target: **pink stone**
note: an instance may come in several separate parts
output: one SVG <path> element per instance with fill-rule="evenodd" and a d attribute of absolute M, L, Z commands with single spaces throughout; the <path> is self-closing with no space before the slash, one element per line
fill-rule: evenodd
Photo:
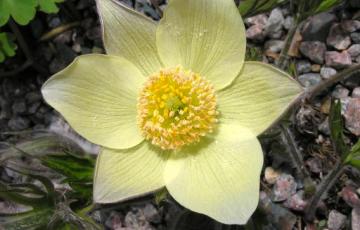
<path fill-rule="evenodd" d="M 360 136 L 360 98 L 349 98 L 349 104 L 348 102 L 344 113 L 345 121 L 346 128 L 355 135 L 358 136 Z"/>
<path fill-rule="evenodd" d="M 329 51 L 325 53 L 325 57 L 326 65 L 331 67 L 338 68 L 338 69 L 347 67 L 351 65 L 352 64 L 352 60 L 350 54 L 346 51 L 340 52 L 342 53 L 335 51 Z"/>

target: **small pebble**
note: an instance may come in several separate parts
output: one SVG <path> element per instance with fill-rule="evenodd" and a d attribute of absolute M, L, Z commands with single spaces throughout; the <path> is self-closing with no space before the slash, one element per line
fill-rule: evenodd
<path fill-rule="evenodd" d="M 329 214 L 327 225 L 329 229 L 330 230 L 338 230 L 342 229 L 346 222 L 346 216 L 339 212 L 335 210 L 331 210 Z"/>
<path fill-rule="evenodd" d="M 307 60 L 300 60 L 296 62 L 296 67 L 298 74 L 309 73 L 311 70 L 311 63 Z"/>
<path fill-rule="evenodd" d="M 288 199 L 286 201 L 284 204 L 284 206 L 292 210 L 297 211 L 303 211 L 305 208 L 307 204 L 307 203 L 304 199 L 304 191 L 300 191 L 293 195 Z"/>
<path fill-rule="evenodd" d="M 352 64 L 352 60 L 350 54 L 346 51 L 340 52 L 342 53 L 335 51 L 329 51 L 325 53 L 326 66 L 333 67 L 335 68 L 340 69 L 350 66 Z"/>
<path fill-rule="evenodd" d="M 317 64 L 313 64 L 312 66 L 311 64 L 311 71 L 314 72 L 320 72 L 321 69 L 321 65 Z"/>
<path fill-rule="evenodd" d="M 267 183 L 271 184 L 275 184 L 275 183 L 277 179 L 280 175 L 280 173 L 276 171 L 271 167 L 266 167 L 264 174 L 265 180 Z"/>
<path fill-rule="evenodd" d="M 310 87 L 314 86 L 318 84 L 322 81 L 320 74 L 316 73 L 305 73 L 307 74 L 300 75 L 298 78 L 299 82 L 305 87 Z"/>
<path fill-rule="evenodd" d="M 348 89 L 340 85 L 337 85 L 334 90 L 333 89 L 332 95 L 334 98 L 338 98 L 339 99 L 348 97 L 350 92 L 349 91 Z"/>
<path fill-rule="evenodd" d="M 321 68 L 320 73 L 321 77 L 324 79 L 328 79 L 332 76 L 338 73 L 337 72 L 334 68 L 329 67 L 325 67 L 325 66 Z"/>
<path fill-rule="evenodd" d="M 276 202 L 288 200 L 286 199 L 290 198 L 293 194 L 297 193 L 296 192 L 297 185 L 294 179 L 291 175 L 283 173 L 277 179 L 274 185 L 273 190 L 272 196 L 272 200 Z"/>
<path fill-rule="evenodd" d="M 312 61 L 318 64 L 323 64 L 324 60 L 324 56 L 326 51 L 326 45 L 323 43 L 319 41 L 304 41 L 306 42 L 302 42 L 299 48 L 301 53 Z"/>
<path fill-rule="evenodd" d="M 359 230 L 360 228 L 360 208 L 354 208 L 351 213 L 351 224 L 352 230 Z"/>
<path fill-rule="evenodd" d="M 355 87 L 357 88 L 354 88 L 351 96 L 353 97 L 351 98 L 360 98 L 360 87 Z"/>
<path fill-rule="evenodd" d="M 276 8 L 271 11 L 271 12 L 267 22 L 265 26 L 265 33 L 271 38 L 277 39 L 281 37 L 282 33 L 282 28 L 285 20 L 281 10 L 280 8 Z"/>
<path fill-rule="evenodd" d="M 345 120 L 345 125 L 347 129 L 355 135 L 358 136 L 360 136 L 360 98 L 349 98 L 349 102 L 346 107 L 344 114 Z"/>
<path fill-rule="evenodd" d="M 360 54 L 360 44 L 355 44 L 351 46 L 350 47 L 347 51 L 349 53 L 353 60 L 355 60 Z"/>
<path fill-rule="evenodd" d="M 350 36 L 353 42 L 357 44 L 359 44 L 360 42 L 360 32 L 353 32 L 355 33 L 351 33 Z"/>
<path fill-rule="evenodd" d="M 339 50 L 344 50 L 348 48 L 351 44 L 351 39 L 347 32 L 345 32 L 342 28 L 340 24 L 334 24 L 331 28 L 327 40 L 327 44 Z"/>

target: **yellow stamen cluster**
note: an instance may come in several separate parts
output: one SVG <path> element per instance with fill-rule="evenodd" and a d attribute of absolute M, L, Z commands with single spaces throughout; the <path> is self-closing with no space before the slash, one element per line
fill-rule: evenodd
<path fill-rule="evenodd" d="M 175 150 L 192 143 L 199 141 L 201 137 L 213 131 L 215 123 L 217 122 L 216 99 L 214 88 L 210 83 L 199 75 L 190 71 L 184 71 L 179 67 L 162 70 L 158 73 L 150 76 L 140 94 L 138 101 L 138 124 L 142 132 L 146 139 L 151 141 L 151 143 L 160 147 L 165 150 Z"/>

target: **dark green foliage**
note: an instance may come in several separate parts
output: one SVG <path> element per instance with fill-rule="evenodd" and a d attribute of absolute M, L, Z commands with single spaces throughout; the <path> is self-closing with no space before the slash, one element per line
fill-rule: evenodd
<path fill-rule="evenodd" d="M 68 183 L 73 188 L 72 195 L 79 199 L 91 201 L 92 197 L 92 186 L 93 174 L 95 166 L 95 160 L 92 158 L 84 156 L 82 157 L 74 154 L 66 153 L 63 155 L 46 155 L 41 158 L 42 162 L 47 166 L 52 169 L 65 176 L 67 178 L 63 181 Z"/>
<path fill-rule="evenodd" d="M 0 225 L 6 229 L 83 229 L 102 229 L 85 214 L 90 210 L 92 201 L 92 184 L 93 172 L 95 165 L 95 158 L 86 154 L 71 140 L 67 138 L 45 133 L 35 137 L 32 140 L 23 142 L 17 145 L 8 144 L 8 148 L 0 151 L 0 167 L 6 168 L 26 178 L 27 183 L 15 184 L 12 182 L 0 181 L 0 198 L 33 208 L 29 211 L 12 214 L 0 214 Z M 51 180 L 54 176 L 62 183 L 67 184 L 72 188 L 64 190 L 56 190 Z M 27 165 L 21 164 L 23 156 L 31 160 L 39 163 Z M 44 173 L 40 174 L 37 168 L 40 163 L 49 169 Z M 40 183 L 33 183 L 38 180 Z"/>
<path fill-rule="evenodd" d="M 333 101 L 331 106 L 329 118 L 329 124 L 332 142 L 333 142 L 333 146 L 335 150 L 338 154 L 342 156 L 348 152 L 348 148 L 345 143 L 344 140 L 344 133 L 343 135 L 344 124 L 341 113 L 341 102 L 338 100 L 334 100 L 336 101 Z"/>
<path fill-rule="evenodd" d="M 358 140 L 356 144 L 352 147 L 345 161 L 345 163 L 346 163 L 360 170 L 360 140 Z"/>
<path fill-rule="evenodd" d="M 341 0 L 300 0 L 298 1 L 293 1 L 293 8 L 296 9 L 297 14 L 296 15 L 299 22 L 305 19 L 310 16 L 323 12 L 327 11 L 339 4 L 345 2 Z"/>
<path fill-rule="evenodd" d="M 20 25 L 26 25 L 34 18 L 37 9 L 38 9 L 46 13 L 54 13 L 58 12 L 58 8 L 55 4 L 64 1 L 62 0 L 15 0 L 17 1 L 11 0 L 0 0 L 0 27 L 6 24 L 10 18 L 10 16 Z"/>
<path fill-rule="evenodd" d="M 8 33 L 3 32 L 1 33 L 0 34 L 0 63 L 4 61 L 6 58 L 7 57 L 13 57 L 15 54 L 16 47 L 14 43 L 11 40 Z"/>
<path fill-rule="evenodd" d="M 252 16 L 260 13 L 268 11 L 281 4 L 287 2 L 287 0 L 242 0 L 241 2 L 240 0 L 239 10 L 240 14 L 245 18 L 246 17 Z"/>

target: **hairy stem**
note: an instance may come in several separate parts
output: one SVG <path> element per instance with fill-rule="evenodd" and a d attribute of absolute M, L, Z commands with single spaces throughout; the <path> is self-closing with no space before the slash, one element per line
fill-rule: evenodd
<path fill-rule="evenodd" d="M 328 79 L 317 85 L 311 89 L 307 92 L 305 92 L 305 98 L 307 101 L 311 101 L 313 99 L 322 92 L 330 87 L 334 85 L 340 81 L 344 80 L 349 77 L 350 77 L 354 74 L 359 72 L 360 74 L 360 64 L 358 64 L 344 70 L 340 72 Z"/>
<path fill-rule="evenodd" d="M 297 170 L 298 174 L 304 179 L 305 178 L 309 178 L 310 176 L 309 172 L 307 170 L 305 166 L 304 168 L 304 164 L 301 153 L 295 141 L 295 139 L 290 129 L 283 124 L 280 125 L 282 131 L 283 139 L 287 146 L 289 147 L 290 157 Z"/>
<path fill-rule="evenodd" d="M 286 68 L 289 58 L 288 56 L 288 52 L 289 50 L 295 34 L 297 30 L 298 26 L 298 25 L 296 22 L 290 29 L 287 35 L 285 42 L 284 47 L 281 52 L 279 58 L 277 62 L 277 65 L 279 68 L 284 70 Z"/>
<path fill-rule="evenodd" d="M 315 216 L 316 210 L 321 199 L 335 183 L 336 181 L 342 173 L 346 165 L 345 165 L 340 161 L 338 161 L 333 169 L 328 174 L 325 179 L 324 178 L 318 186 L 315 194 L 314 194 L 305 210 L 305 219 L 310 222 L 312 222 L 313 221 Z"/>

